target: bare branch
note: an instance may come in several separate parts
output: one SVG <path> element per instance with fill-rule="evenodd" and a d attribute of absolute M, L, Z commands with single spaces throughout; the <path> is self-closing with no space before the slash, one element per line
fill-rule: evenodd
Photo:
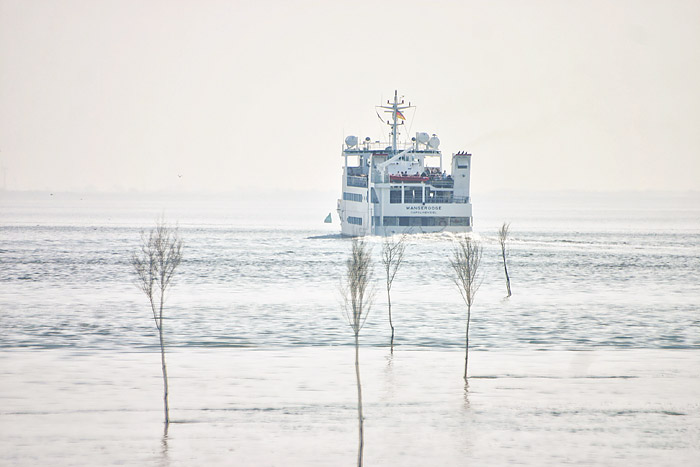
<path fill-rule="evenodd" d="M 163 326 L 163 314 L 166 292 L 171 284 L 176 270 L 182 259 L 182 244 L 177 227 L 173 228 L 167 225 L 163 219 L 159 219 L 149 233 L 142 232 L 139 250 L 131 256 L 131 264 L 135 273 L 137 287 L 144 292 L 149 301 L 154 320 L 159 336 L 164 387 L 165 423 L 169 424 L 167 367 L 165 361 L 165 356 Z"/>
<path fill-rule="evenodd" d="M 398 270 L 403 262 L 407 238 L 407 234 L 402 234 L 397 240 L 393 237 L 385 237 L 383 242 L 382 253 L 382 261 L 386 274 L 386 281 L 387 297 L 389 321 L 391 329 L 391 348 L 393 353 L 394 328 L 392 319 L 391 290 L 392 284 Z"/>
<path fill-rule="evenodd" d="M 510 224 L 504 222 L 499 231 L 499 242 L 501 247 L 502 257 L 504 269 L 506 280 L 507 293 L 507 297 L 511 297 L 511 288 L 508 270 L 507 265 L 507 259 L 508 253 L 507 243 L 509 232 Z"/>
<path fill-rule="evenodd" d="M 346 262 L 346 269 L 345 282 L 341 289 L 343 294 L 344 310 L 348 323 L 357 335 L 363 326 L 371 309 L 374 297 L 374 290 L 370 285 L 373 273 L 373 269 L 371 259 L 371 253 L 363 239 L 353 238 L 350 258 Z"/>
<path fill-rule="evenodd" d="M 383 242 L 382 255 L 382 262 L 386 271 L 386 276 L 387 288 L 390 289 L 395 276 L 403 261 L 405 252 L 407 236 L 406 234 L 402 234 L 397 240 L 392 237 L 385 237 Z"/>
<path fill-rule="evenodd" d="M 477 277 L 478 269 L 480 265 L 482 254 L 482 249 L 480 244 L 476 241 L 465 235 L 459 239 L 453 250 L 453 256 L 450 260 L 451 265 L 455 273 L 453 280 L 457 286 L 465 302 L 469 307 L 473 304 L 474 298 L 481 284 Z"/>
<path fill-rule="evenodd" d="M 482 255 L 482 248 L 479 242 L 471 238 L 467 234 L 459 238 L 453 250 L 453 257 L 449 260 L 455 274 L 453 280 L 457 286 L 464 301 L 467 306 L 467 314 L 465 340 L 466 348 L 464 378 L 466 382 L 467 377 L 467 373 L 469 342 L 469 331 L 471 312 L 471 308 L 474 302 L 475 296 L 481 284 L 478 273 Z"/>
<path fill-rule="evenodd" d="M 374 290 L 371 284 L 373 270 L 370 250 L 363 239 L 353 238 L 350 257 L 346 262 L 345 280 L 341 285 L 341 291 L 343 299 L 343 305 L 345 316 L 354 333 L 355 351 L 355 363 L 358 403 L 359 444 L 358 449 L 358 467 L 362 467 L 363 459 L 363 449 L 364 443 L 362 394 L 359 361 L 359 333 L 366 321 L 374 298 Z"/>

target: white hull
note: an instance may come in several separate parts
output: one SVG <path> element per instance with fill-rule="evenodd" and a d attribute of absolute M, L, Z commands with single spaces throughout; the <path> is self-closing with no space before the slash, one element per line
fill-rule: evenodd
<path fill-rule="evenodd" d="M 412 227 L 384 227 L 382 226 L 375 229 L 375 230 L 371 235 L 386 236 L 405 234 L 427 234 L 448 232 L 449 233 L 455 233 L 472 232 L 472 227 L 452 227 L 448 226 L 444 227 L 424 227 L 420 226 Z M 349 228 L 345 229 L 341 228 L 341 235 L 348 237 L 356 237 L 370 235 L 366 232 L 361 229 L 357 229 Z M 345 227 L 353 227 L 347 225 Z"/>
<path fill-rule="evenodd" d="M 471 154 L 460 152 L 452 155 L 449 176 L 443 165 L 443 155 L 439 148 L 440 142 L 436 135 L 430 136 L 426 133 L 418 133 L 409 141 L 399 143 L 397 137 L 405 119 L 402 111 L 411 107 L 398 99 L 396 92 L 393 103 L 388 101 L 389 106 L 379 106 L 392 116 L 392 121 L 386 121 L 391 127 L 391 143 L 373 142 L 367 137 L 362 143 L 355 135 L 346 138 L 342 154 L 344 161 L 342 188 L 342 197 L 338 201 L 338 213 L 341 223 L 341 234 L 347 236 L 386 235 L 405 233 L 471 232 L 473 224 L 470 185 Z"/>
<path fill-rule="evenodd" d="M 443 153 L 439 150 L 440 142 L 437 136 L 418 132 L 410 141 L 398 142 L 397 137 L 405 119 L 402 111 L 410 108 L 394 92 L 394 102 L 380 108 L 392 115 L 392 121 L 386 121 L 391 127 L 391 142 L 372 141 L 366 137 L 362 143 L 356 136 L 347 136 L 342 154 L 345 160 L 343 171 L 343 194 L 337 203 L 342 235 L 354 237 L 369 235 L 391 235 L 405 233 L 471 232 L 474 221 L 470 196 L 471 154 L 464 152 L 453 154 L 448 168 L 443 166 Z"/>
<path fill-rule="evenodd" d="M 437 205 L 394 204 L 390 206 L 383 206 L 381 202 L 372 204 L 368 210 L 367 204 L 350 201 L 338 200 L 338 214 L 341 220 L 341 235 L 352 237 L 370 235 L 390 236 L 395 234 L 410 233 L 434 233 L 447 232 L 456 233 L 472 231 L 472 207 L 470 203 L 457 203 Z M 360 223 L 349 223 L 348 218 L 361 219 Z"/>

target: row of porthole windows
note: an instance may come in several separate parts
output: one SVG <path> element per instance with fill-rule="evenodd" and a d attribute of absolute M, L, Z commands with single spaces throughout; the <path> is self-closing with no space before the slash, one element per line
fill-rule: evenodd
<path fill-rule="evenodd" d="M 444 217 L 422 216 L 401 217 L 395 216 L 385 216 L 383 219 L 383 226 L 471 226 L 471 217 Z"/>
<path fill-rule="evenodd" d="M 362 202 L 363 197 L 362 194 L 343 192 L 343 199 L 347 201 L 351 201 Z"/>
<path fill-rule="evenodd" d="M 471 226 L 471 217 L 444 217 L 422 216 L 384 216 L 382 226 Z M 347 222 L 356 225 L 363 225 L 363 219 L 359 217 L 348 216 Z M 374 220 L 375 224 L 379 218 L 375 216 Z"/>

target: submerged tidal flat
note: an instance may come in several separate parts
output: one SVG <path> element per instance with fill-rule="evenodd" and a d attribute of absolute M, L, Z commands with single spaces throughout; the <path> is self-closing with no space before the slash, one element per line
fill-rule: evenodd
<path fill-rule="evenodd" d="M 338 226 L 321 224 L 335 199 L 330 196 L 292 196 L 244 201 L 236 197 L 199 197 L 33 194 L 0 194 L 0 465 L 195 465 L 335 465 L 355 462 L 357 433 L 353 338 L 341 315 L 337 288 L 350 244 L 337 235 Z M 450 277 L 448 258 L 453 236 L 414 234 L 409 241 L 406 261 L 391 290 L 397 344 L 392 356 L 380 268 L 376 267 L 377 299 L 359 341 L 365 405 L 365 462 L 369 465 L 565 465 L 694 465 L 700 458 L 700 203 L 697 195 L 631 195 L 505 196 L 475 200 L 476 236 L 484 243 L 483 280 L 473 311 L 469 387 L 462 381 L 465 308 Z M 161 215 L 180 226 L 186 253 L 167 305 L 166 337 L 170 380 L 171 426 L 163 434 L 161 381 L 157 337 L 146 299 L 134 285 L 128 262 L 142 231 Z M 512 221 L 509 265 L 514 295 L 507 300 L 495 231 L 503 220 Z M 381 240 L 370 239 L 378 261 Z"/>

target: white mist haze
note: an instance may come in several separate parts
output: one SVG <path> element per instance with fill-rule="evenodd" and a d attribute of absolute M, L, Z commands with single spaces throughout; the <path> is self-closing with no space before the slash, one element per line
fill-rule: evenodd
<path fill-rule="evenodd" d="M 700 52 L 699 3 L 692 1 L 559 2 L 555 1 L 436 2 L 194 1 L 0 1 L 0 184 L 7 190 L 96 191 L 209 191 L 340 190 L 341 144 L 345 135 L 387 137 L 373 109 L 396 90 L 418 108 L 407 115 L 411 130 L 438 134 L 445 155 L 464 149 L 474 154 L 473 192 L 501 190 L 694 190 L 700 179 Z"/>

